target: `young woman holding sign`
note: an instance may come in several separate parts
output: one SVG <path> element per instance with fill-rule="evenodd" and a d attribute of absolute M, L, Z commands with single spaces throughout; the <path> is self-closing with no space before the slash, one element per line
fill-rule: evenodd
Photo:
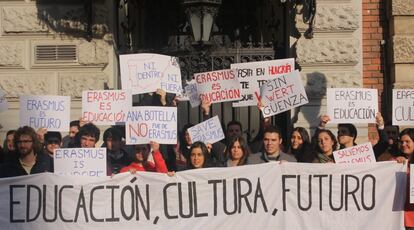
<path fill-rule="evenodd" d="M 250 153 L 250 150 L 246 142 L 243 137 L 239 136 L 238 137 L 234 137 L 230 139 L 230 141 L 227 146 L 225 153 L 225 155 L 227 158 L 226 166 L 229 167 L 245 165 L 247 164 L 247 160 Z"/>
<path fill-rule="evenodd" d="M 148 145 L 136 145 L 135 148 L 135 158 L 133 162 L 128 166 L 124 167 L 120 170 L 121 174 L 123 172 L 128 172 L 134 173 L 137 171 L 150 171 L 155 172 L 168 173 L 168 170 L 166 164 L 160 151 L 159 150 L 159 144 L 155 142 L 151 141 L 150 146 L 153 151 L 151 153 L 154 159 L 154 163 L 148 161 L 148 157 L 150 153 L 148 147 Z"/>

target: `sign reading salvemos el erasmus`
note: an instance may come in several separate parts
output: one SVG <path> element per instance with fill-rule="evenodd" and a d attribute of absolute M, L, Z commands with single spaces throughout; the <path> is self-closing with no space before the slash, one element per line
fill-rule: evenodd
<path fill-rule="evenodd" d="M 399 174 L 405 175 L 405 165 L 391 162 L 363 165 L 337 164 L 325 164 L 271 163 L 230 168 L 212 168 L 191 170 L 177 173 L 172 177 L 159 173 L 118 174 L 112 178 L 91 180 L 81 177 L 64 177 L 51 174 L 42 174 L 4 179 L 0 180 L 0 225 L 2 229 L 97 229 L 102 230 L 125 229 L 285 229 L 293 230 L 338 228 L 343 229 L 374 229 L 403 230 L 403 210 L 405 183 L 405 177 L 398 181 L 394 175 Z"/>
<path fill-rule="evenodd" d="M 327 112 L 331 119 L 330 123 L 375 123 L 375 119 L 378 108 L 378 94 L 377 89 L 349 88 L 327 88 Z"/>

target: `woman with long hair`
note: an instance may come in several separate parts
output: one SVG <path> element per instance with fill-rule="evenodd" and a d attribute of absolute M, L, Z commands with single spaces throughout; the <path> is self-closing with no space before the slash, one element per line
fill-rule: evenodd
<path fill-rule="evenodd" d="M 190 148 L 189 151 L 190 158 L 188 162 L 188 169 L 194 169 L 212 167 L 212 162 L 210 154 L 208 149 L 206 145 L 202 142 L 198 141 L 198 142 L 193 143 Z"/>
<path fill-rule="evenodd" d="M 243 137 L 239 136 L 238 136 L 231 138 L 228 144 L 226 149 L 225 154 L 227 158 L 226 166 L 229 167 L 245 165 L 247 164 L 247 160 L 249 155 L 250 155 L 250 150 L 246 142 Z"/>
<path fill-rule="evenodd" d="M 315 138 L 316 143 L 314 143 L 313 160 L 310 162 L 317 163 L 334 163 L 335 161 L 334 162 L 333 152 L 337 149 L 338 143 L 336 138 L 334 134 L 329 130 L 319 130 L 317 134 L 315 135 L 316 139 Z"/>
<path fill-rule="evenodd" d="M 290 140 L 288 148 L 287 153 L 290 154 L 294 155 L 298 162 L 306 162 L 305 158 L 306 156 L 311 150 L 310 148 L 311 144 L 309 135 L 306 129 L 302 127 L 298 127 L 294 128 L 290 136 Z"/>

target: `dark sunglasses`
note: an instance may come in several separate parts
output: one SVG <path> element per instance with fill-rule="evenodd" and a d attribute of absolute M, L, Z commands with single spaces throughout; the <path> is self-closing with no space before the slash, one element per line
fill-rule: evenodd
<path fill-rule="evenodd" d="M 49 140 L 48 139 L 47 144 L 60 144 L 60 141 L 58 140 Z"/>

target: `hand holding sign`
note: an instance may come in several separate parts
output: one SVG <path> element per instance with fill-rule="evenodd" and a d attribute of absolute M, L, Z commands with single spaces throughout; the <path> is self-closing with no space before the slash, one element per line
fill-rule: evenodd
<path fill-rule="evenodd" d="M 319 125 L 320 128 L 324 129 L 326 125 L 330 120 L 330 119 L 329 115 L 324 114 L 320 116 L 320 120 Z"/>
<path fill-rule="evenodd" d="M 202 100 L 201 108 L 203 112 L 204 115 L 208 116 L 210 112 L 211 102 L 204 99 L 205 100 Z"/>
<path fill-rule="evenodd" d="M 160 147 L 159 143 L 155 141 L 150 141 L 150 146 L 153 152 L 155 152 L 159 151 L 159 147 Z"/>

